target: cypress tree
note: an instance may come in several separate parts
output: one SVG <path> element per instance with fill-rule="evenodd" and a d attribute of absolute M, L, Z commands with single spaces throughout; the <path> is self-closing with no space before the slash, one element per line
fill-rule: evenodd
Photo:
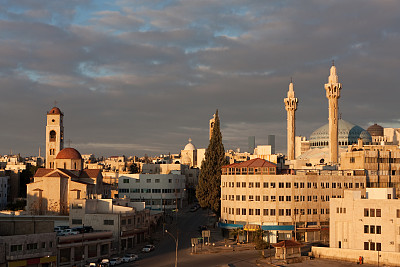
<path fill-rule="evenodd" d="M 222 136 L 220 130 L 220 123 L 217 109 L 215 116 L 214 128 L 213 129 L 210 141 L 205 153 L 205 158 L 202 162 L 198 185 L 196 189 L 196 196 L 199 201 L 201 207 L 210 209 L 219 215 L 220 214 L 221 182 L 221 167 L 226 164 L 224 147 L 222 141 Z"/>

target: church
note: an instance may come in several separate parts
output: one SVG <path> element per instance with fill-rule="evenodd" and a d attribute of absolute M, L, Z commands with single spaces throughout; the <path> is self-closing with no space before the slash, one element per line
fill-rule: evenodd
<path fill-rule="evenodd" d="M 103 177 L 100 169 L 83 169 L 83 160 L 81 154 L 75 148 L 64 148 L 64 134 L 63 117 L 64 115 L 58 107 L 53 107 L 47 114 L 46 137 L 46 168 L 39 168 L 33 177 L 33 181 L 27 185 L 27 205 L 26 210 L 32 214 L 65 215 L 69 215 L 69 205 L 71 200 L 76 199 L 88 199 L 101 197 L 106 198 L 109 194 L 107 187 L 103 186 Z"/>

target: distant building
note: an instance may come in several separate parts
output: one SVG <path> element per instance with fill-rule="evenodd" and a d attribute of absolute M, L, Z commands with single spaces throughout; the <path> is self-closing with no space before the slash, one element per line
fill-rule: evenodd
<path fill-rule="evenodd" d="M 0 210 L 2 210 L 6 208 L 8 201 L 8 196 L 10 188 L 9 187 L 9 181 L 10 177 L 8 176 L 0 176 Z"/>
<path fill-rule="evenodd" d="M 267 145 L 271 146 L 271 153 L 273 154 L 277 153 L 275 151 L 275 135 L 268 135 L 267 141 Z"/>
<path fill-rule="evenodd" d="M 248 152 L 252 154 L 253 152 L 254 154 L 255 145 L 256 147 L 255 140 L 255 136 L 249 136 L 248 139 Z"/>
<path fill-rule="evenodd" d="M 177 171 L 171 170 L 169 174 L 152 174 L 148 173 L 144 174 L 125 174 L 120 176 L 118 184 L 119 196 L 121 198 L 127 197 L 132 202 L 145 202 L 147 208 L 154 210 L 169 210 L 182 207 L 183 202 L 186 198 L 185 175 L 182 175 L 181 171 Z"/>

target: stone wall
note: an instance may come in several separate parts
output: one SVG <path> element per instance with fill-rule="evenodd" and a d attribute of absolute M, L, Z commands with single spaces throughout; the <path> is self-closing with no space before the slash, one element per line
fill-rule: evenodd
<path fill-rule="evenodd" d="M 362 256 L 365 264 L 378 264 L 378 254 L 379 256 L 379 264 L 391 266 L 398 266 L 400 259 L 400 253 L 396 252 L 390 252 L 374 251 L 364 250 L 342 249 L 336 248 L 316 247 L 312 247 L 312 255 L 317 258 L 321 258 L 341 260 L 353 262 L 358 262 L 359 257 Z"/>

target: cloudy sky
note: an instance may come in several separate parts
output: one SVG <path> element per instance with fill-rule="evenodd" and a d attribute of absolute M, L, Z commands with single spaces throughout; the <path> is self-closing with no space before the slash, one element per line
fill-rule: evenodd
<path fill-rule="evenodd" d="M 286 113 L 283 102 L 292 76 L 299 103 L 297 114 L 297 134 L 307 136 L 328 121 L 328 105 L 323 84 L 327 82 L 332 59 L 338 69 L 339 80 L 343 85 L 339 106 L 344 119 L 366 128 L 375 122 L 388 127 L 400 127 L 399 82 L 400 66 L 400 0 L 378 0 L 271 1 L 259 0 L 126 0 L 117 1 L 62 0 L 0 0 L 0 109 L 1 115 L 0 154 L 17 153 L 24 155 L 37 155 L 39 147 L 45 149 L 45 117 L 56 101 L 64 114 L 65 138 L 82 153 L 93 153 L 97 156 L 122 155 L 157 155 L 163 153 L 179 153 L 190 137 L 199 149 L 208 145 L 208 121 L 218 107 L 225 149 L 241 148 L 246 151 L 248 136 L 256 136 L 256 144 L 266 144 L 268 134 L 276 134 L 277 151 L 285 152 L 286 146 Z"/>

